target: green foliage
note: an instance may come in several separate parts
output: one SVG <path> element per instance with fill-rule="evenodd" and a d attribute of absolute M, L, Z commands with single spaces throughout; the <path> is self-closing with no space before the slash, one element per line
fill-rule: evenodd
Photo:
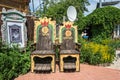
<path fill-rule="evenodd" d="M 82 30 L 86 27 L 90 25 L 90 23 L 88 23 L 89 21 L 88 17 L 83 17 L 80 19 L 78 19 L 77 24 L 78 22 L 77 26 L 78 24 L 78 30 Z"/>
<path fill-rule="evenodd" d="M 115 55 L 115 53 L 114 55 L 115 51 L 114 48 L 108 45 L 109 44 L 104 45 L 106 44 L 101 44 L 93 42 L 90 42 L 80 39 L 80 41 L 82 44 L 81 51 L 81 55 L 80 53 L 81 59 L 80 57 L 81 62 L 92 64 L 96 65 L 97 64 L 111 63 L 114 59 Z"/>
<path fill-rule="evenodd" d="M 86 62 L 90 64 L 96 64 L 109 63 L 113 61 L 115 56 L 115 50 L 118 48 L 120 48 L 120 41 L 118 40 L 113 40 L 112 37 L 113 31 L 115 26 L 119 24 L 120 24 L 120 9 L 110 6 L 106 6 L 108 7 L 98 8 L 89 15 L 85 17 L 83 17 L 81 21 L 79 19 L 78 29 L 81 30 L 87 27 L 90 27 L 90 30 L 92 34 L 91 38 L 88 40 L 92 42 L 90 42 L 80 39 L 79 38 L 79 42 L 83 43 L 82 44 L 81 51 L 81 62 Z"/>
<path fill-rule="evenodd" d="M 81 30 L 85 28 L 85 27 L 89 27 L 91 28 L 92 38 L 94 38 L 94 40 L 103 39 L 110 38 L 113 32 L 114 27 L 118 24 L 120 24 L 120 9 L 110 6 L 105 6 L 107 7 L 99 8 L 98 8 L 95 10 L 89 15 L 85 17 L 84 16 L 80 22 L 79 20 L 79 29 Z"/>
<path fill-rule="evenodd" d="M 111 39 L 107 38 L 107 39 L 102 40 L 98 43 L 105 45 L 107 45 L 113 48 L 114 50 L 119 49 L 120 49 L 120 40 L 118 39 Z"/>
<path fill-rule="evenodd" d="M 87 11 L 87 9 L 85 5 L 89 5 L 88 0 L 58 0 L 60 1 L 56 0 L 58 1 L 54 0 L 50 0 L 49 3 L 48 7 L 46 8 L 46 12 L 41 14 L 44 16 L 46 16 L 52 18 L 54 21 L 55 19 L 57 23 L 62 23 L 63 19 L 63 16 L 68 16 L 66 15 L 67 11 L 66 13 L 68 7 L 72 5 L 73 7 L 74 5 L 77 10 L 78 14 L 78 19 L 82 17 L 83 16 L 83 12 L 86 11 Z"/>
<path fill-rule="evenodd" d="M 13 46 L 15 47 L 11 48 L 3 44 L 2 43 L 2 46 L 0 42 L 1 47 L 0 48 L 1 52 L 0 53 L 0 66 L 1 64 L 0 71 L 0 80 L 11 80 L 18 76 L 18 75 L 23 74 L 24 74 L 29 71 L 30 67 L 30 46 L 29 46 L 24 50 L 26 51 L 21 51 L 21 50 L 17 48 L 19 47 Z"/>
<path fill-rule="evenodd" d="M 96 9 L 94 12 L 87 16 L 92 20 L 93 18 L 93 20 L 92 24 L 99 25 L 97 24 L 102 24 L 103 23 L 104 24 L 108 22 L 109 23 L 113 22 L 118 23 L 120 23 L 120 18 L 119 13 L 120 15 L 120 9 L 119 9 L 115 7 L 110 6 L 106 6 L 106 7 Z"/>
<path fill-rule="evenodd" d="M 54 21 L 55 19 L 57 23 L 61 23 L 63 16 L 65 16 L 66 11 L 64 10 L 67 8 L 64 8 L 64 4 L 62 3 L 58 3 L 56 4 L 55 4 L 50 7 L 48 7 L 46 14 L 46 16 L 52 18 Z"/>

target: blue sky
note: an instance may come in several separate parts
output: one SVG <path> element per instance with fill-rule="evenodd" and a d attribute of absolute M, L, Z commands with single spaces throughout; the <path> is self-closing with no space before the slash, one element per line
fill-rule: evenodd
<path fill-rule="evenodd" d="M 96 8 L 97 2 L 99 2 L 99 0 L 88 0 L 90 4 L 89 6 L 85 6 L 88 8 L 88 12 L 84 12 L 84 15 L 87 15 L 94 11 Z M 39 5 L 39 1 L 42 1 L 40 0 L 34 0 L 34 9 L 36 9 Z M 120 1 L 118 0 L 102 0 L 102 2 L 107 1 L 105 2 L 114 1 Z M 31 3 L 28 5 L 30 5 L 30 9 L 33 10 L 32 5 L 32 0 Z M 116 6 L 116 7 L 120 8 L 120 3 L 114 6 Z"/>
<path fill-rule="evenodd" d="M 40 0 L 33 0 L 34 2 L 34 9 L 36 9 L 39 5 L 39 1 L 42 1 Z M 30 9 L 33 10 L 32 3 L 32 0 L 31 1 L 31 3 L 28 5 L 30 5 Z"/>
<path fill-rule="evenodd" d="M 85 16 L 93 12 L 96 8 L 97 2 L 99 2 L 99 0 L 88 0 L 90 4 L 89 6 L 85 6 L 88 8 L 88 12 L 84 12 L 84 14 Z M 116 1 L 120 1 L 120 0 L 101 0 L 102 2 L 106 1 L 104 2 Z M 116 5 L 115 6 L 115 7 L 120 8 L 120 3 Z"/>
<path fill-rule="evenodd" d="M 97 0 L 89 0 L 90 5 L 88 6 L 86 6 L 88 10 L 88 12 L 84 12 L 84 15 L 87 15 L 93 12 L 93 10 L 97 9 L 96 8 L 97 2 Z"/>

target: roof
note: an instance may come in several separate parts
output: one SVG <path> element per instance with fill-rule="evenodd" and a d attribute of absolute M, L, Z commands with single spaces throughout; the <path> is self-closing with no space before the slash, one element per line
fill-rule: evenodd
<path fill-rule="evenodd" d="M 14 9 L 14 8 L 20 11 L 24 12 L 28 12 L 29 10 L 29 6 L 30 0 L 1 0 L 0 3 L 0 13 L 2 10 L 2 8 L 6 8 L 7 10 L 10 9 Z"/>
<path fill-rule="evenodd" d="M 120 3 L 120 1 L 113 1 L 109 2 L 102 2 L 102 6 L 106 6 L 115 5 L 119 3 Z M 97 3 L 96 9 L 97 8 L 99 8 L 100 4 L 101 3 Z"/>

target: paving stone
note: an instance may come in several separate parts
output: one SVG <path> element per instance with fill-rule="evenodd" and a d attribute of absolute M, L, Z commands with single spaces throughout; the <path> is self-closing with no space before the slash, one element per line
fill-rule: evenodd
<path fill-rule="evenodd" d="M 59 69 L 58 65 L 56 65 L 56 72 L 54 73 L 44 74 L 46 73 L 39 73 L 41 74 L 37 73 L 32 73 L 30 72 L 24 75 L 21 75 L 17 78 L 14 80 L 120 80 L 120 70 L 107 68 L 99 66 L 93 66 L 84 64 L 80 64 L 80 72 L 60 72 L 58 71 Z"/>

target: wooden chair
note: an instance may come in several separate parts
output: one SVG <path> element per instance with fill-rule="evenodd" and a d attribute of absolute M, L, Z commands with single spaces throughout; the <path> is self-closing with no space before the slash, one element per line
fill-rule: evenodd
<path fill-rule="evenodd" d="M 71 22 L 66 22 L 62 25 L 64 26 L 60 26 L 59 33 L 59 41 L 61 45 L 60 48 L 60 71 L 64 71 L 66 69 L 75 69 L 77 71 L 81 70 L 80 69 L 80 55 L 79 52 L 80 54 L 79 48 L 80 50 L 80 44 L 77 43 L 78 37 L 77 39 L 78 34 L 77 30 L 77 26 L 73 26 L 73 23 Z"/>
<path fill-rule="evenodd" d="M 35 31 L 34 36 L 34 41 L 36 44 L 36 50 L 31 53 L 31 72 L 38 71 L 51 71 L 52 69 L 52 72 L 55 72 L 55 53 L 53 47 L 53 46 L 55 42 L 56 32 L 55 21 L 51 21 L 50 17 L 49 19 L 45 17 L 45 18 L 37 20 L 36 22 L 35 20 L 35 28 L 34 33 Z"/>

